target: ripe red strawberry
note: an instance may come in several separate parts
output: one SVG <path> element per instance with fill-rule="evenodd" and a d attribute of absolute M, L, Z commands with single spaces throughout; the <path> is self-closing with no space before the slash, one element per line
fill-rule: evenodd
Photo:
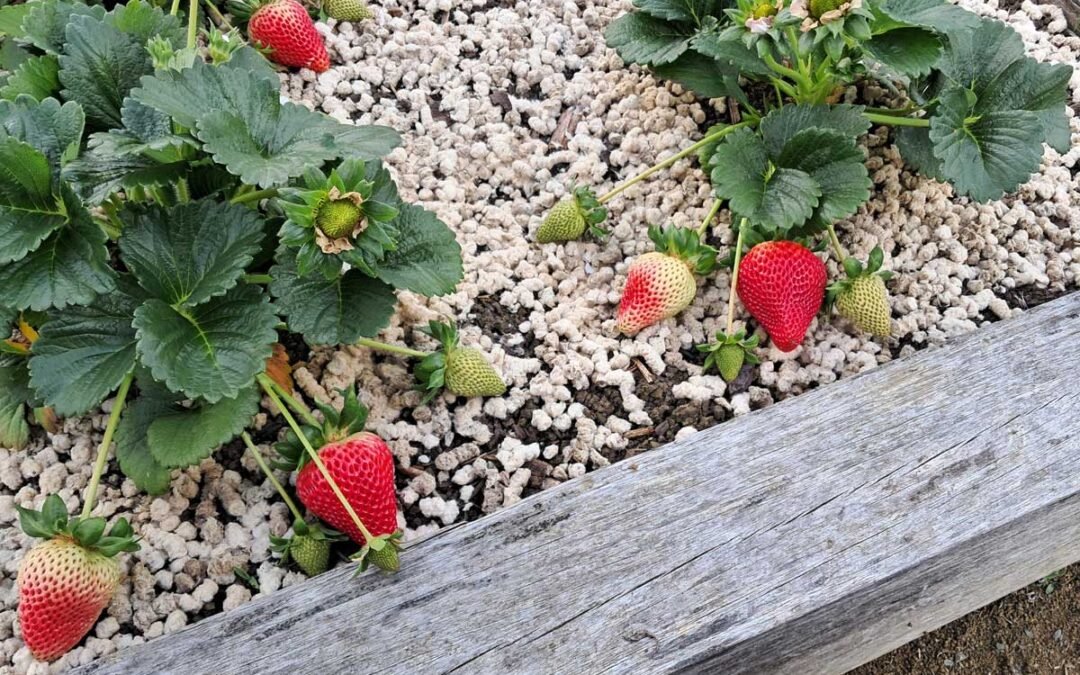
<path fill-rule="evenodd" d="M 230 3 L 231 11 L 241 17 L 248 16 L 248 38 L 258 48 L 269 51 L 268 59 L 287 67 L 308 68 L 316 72 L 325 72 L 329 67 L 330 61 L 323 41 L 305 7 L 296 0 L 237 0 Z"/>
<path fill-rule="evenodd" d="M 370 432 L 359 432 L 339 441 L 326 445 L 317 452 L 344 495 L 371 534 L 376 536 L 393 534 L 397 529 L 397 506 L 394 481 L 394 461 L 390 449 L 382 439 Z M 365 539 L 314 463 L 308 463 L 299 472 L 296 483 L 297 494 L 301 502 L 315 515 L 359 544 L 364 545 Z"/>
<path fill-rule="evenodd" d="M 695 231 L 684 228 L 650 228 L 649 233 L 658 250 L 641 256 L 629 266 L 627 282 L 617 312 L 617 329 L 627 335 L 633 335 L 644 328 L 676 315 L 692 303 L 697 291 L 695 274 L 706 275 L 714 268 L 717 253 L 715 249 L 703 244 Z"/>
<path fill-rule="evenodd" d="M 791 351 L 798 347 L 824 300 L 827 281 L 826 267 L 816 255 L 804 246 L 791 241 L 770 241 L 759 244 L 750 250 L 740 263 L 737 292 L 744 305 L 770 336 L 774 345 L 782 351 Z"/>
<path fill-rule="evenodd" d="M 55 494 L 46 499 L 41 512 L 18 508 L 23 529 L 29 534 L 47 539 L 37 545 L 22 559 L 17 576 L 20 622 L 24 641 L 35 658 L 46 661 L 57 659 L 79 643 L 94 625 L 103 609 L 108 606 L 120 580 L 120 570 L 113 556 L 122 551 L 138 550 L 129 523 L 120 518 L 106 536 L 104 518 L 69 519 L 64 504 Z"/>

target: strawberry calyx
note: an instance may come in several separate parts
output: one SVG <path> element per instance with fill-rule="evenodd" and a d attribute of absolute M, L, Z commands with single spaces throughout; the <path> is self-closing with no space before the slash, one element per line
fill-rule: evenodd
<path fill-rule="evenodd" d="M 745 331 L 741 330 L 729 335 L 722 331 L 717 331 L 714 341 L 696 346 L 697 351 L 708 354 L 701 372 L 706 373 L 712 368 L 716 368 L 726 382 L 732 382 L 739 376 L 745 364 L 757 365 L 761 363 L 760 358 L 754 353 L 760 342 L 760 338 L 756 333 L 747 338 Z"/>
<path fill-rule="evenodd" d="M 386 180 L 377 163 L 366 164 L 360 160 L 350 159 L 342 162 L 327 175 L 318 169 L 306 171 L 302 179 L 302 186 L 281 190 L 279 202 L 287 218 L 281 233 L 282 243 L 298 250 L 298 270 L 303 277 L 313 270 L 319 270 L 328 278 L 337 278 L 344 263 L 373 277 L 389 250 L 394 250 L 399 233 L 393 222 L 400 212 L 395 204 L 380 201 L 379 197 L 391 197 L 379 182 Z"/>
<path fill-rule="evenodd" d="M 85 549 L 99 553 L 107 557 L 112 557 L 122 552 L 131 552 L 138 551 L 140 547 L 129 523 L 125 518 L 119 518 L 108 530 L 106 520 L 101 517 L 71 518 L 63 501 L 59 496 L 54 494 L 47 497 L 40 510 L 29 509 L 16 505 L 22 530 L 29 536 L 44 539 L 68 539 L 78 544 Z"/>
<path fill-rule="evenodd" d="M 309 444 L 314 448 L 320 449 L 328 444 L 342 441 L 363 431 L 368 417 L 368 408 L 360 402 L 354 389 L 348 388 L 340 391 L 345 401 L 340 411 L 329 405 L 315 400 L 316 407 L 321 411 L 324 421 L 318 426 L 303 424 L 300 428 Z M 278 458 L 270 462 L 274 468 L 287 471 L 300 470 L 311 460 L 303 444 L 291 428 L 286 435 L 285 439 L 274 446 Z"/>
<path fill-rule="evenodd" d="M 354 575 L 366 571 L 369 566 L 373 566 L 385 572 L 394 573 L 400 570 L 400 560 L 399 553 L 402 547 L 401 543 L 402 533 L 399 529 L 393 533 L 371 538 L 361 549 L 358 553 L 354 554 L 350 559 L 359 563 L 357 570 Z"/>
<path fill-rule="evenodd" d="M 584 186 L 573 187 L 572 193 L 574 201 L 587 225 L 589 233 L 598 239 L 603 239 L 610 234 L 610 231 L 600 225 L 607 219 L 608 213 L 607 208 L 603 206 L 592 189 Z"/>
<path fill-rule="evenodd" d="M 451 353 L 459 348 L 459 336 L 457 328 L 453 324 L 436 321 L 430 321 L 428 326 L 420 329 L 424 333 L 432 337 L 440 343 L 441 349 L 431 353 L 418 362 L 413 371 L 417 384 L 417 389 L 425 393 L 421 404 L 428 404 L 446 385 L 446 376 L 447 360 Z"/>
<path fill-rule="evenodd" d="M 304 556 L 303 549 L 312 542 L 324 543 L 329 551 L 329 545 L 335 542 L 346 541 L 347 537 L 339 532 L 318 523 L 311 523 L 298 519 L 293 523 L 291 536 L 282 537 L 270 536 L 271 550 L 279 555 L 281 565 L 286 565 L 292 560 L 303 568 L 307 561 L 300 561 L 294 554 L 295 550 L 300 552 L 299 558 Z M 321 570 L 304 569 L 305 573 L 312 575 L 325 571 L 325 567 Z"/>
<path fill-rule="evenodd" d="M 842 262 L 846 278 L 833 282 L 827 289 L 825 308 L 831 309 L 840 295 L 850 290 L 856 281 L 861 278 L 876 276 L 880 277 L 883 281 L 888 281 L 894 275 L 891 271 L 881 269 L 884 261 L 883 251 L 880 246 L 876 246 L 869 255 L 865 265 L 859 260 L 853 256 L 849 256 Z"/>
<path fill-rule="evenodd" d="M 648 231 L 648 236 L 654 243 L 657 251 L 684 261 L 692 272 L 697 275 L 702 276 L 709 274 L 716 268 L 718 251 L 713 247 L 703 243 L 698 232 L 692 229 L 672 226 L 668 227 L 651 226 Z"/>

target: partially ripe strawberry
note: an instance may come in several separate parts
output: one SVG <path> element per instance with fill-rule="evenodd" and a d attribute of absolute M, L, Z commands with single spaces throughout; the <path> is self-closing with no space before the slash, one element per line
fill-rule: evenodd
<path fill-rule="evenodd" d="M 41 512 L 17 507 L 23 529 L 32 536 L 47 538 L 30 549 L 20 564 L 16 581 L 19 601 L 18 612 L 24 641 L 36 660 L 50 661 L 59 658 L 79 643 L 95 624 L 100 613 L 108 606 L 119 583 L 121 574 L 114 556 L 119 552 L 138 550 L 127 521 L 121 518 L 106 535 L 104 518 L 69 519 L 64 504 L 56 494 L 48 497 Z"/>
<path fill-rule="evenodd" d="M 716 250 L 703 244 L 695 231 L 684 228 L 650 228 L 649 234 L 659 250 L 640 256 L 630 265 L 626 284 L 617 312 L 617 329 L 625 335 L 632 335 L 645 328 L 680 313 L 692 303 L 697 289 L 695 274 L 707 274 L 715 267 Z"/>
<path fill-rule="evenodd" d="M 769 241 L 757 245 L 748 252 L 740 264 L 737 291 L 745 307 L 768 333 L 775 347 L 783 351 L 792 351 L 800 345 L 807 330 L 824 301 L 827 281 L 827 271 L 824 264 L 812 251 L 797 243 L 789 241 Z"/>
<path fill-rule="evenodd" d="M 308 68 L 316 72 L 324 72 L 329 68 L 330 60 L 323 41 L 303 4 L 295 0 L 269 0 L 261 3 L 257 0 L 233 0 L 229 8 L 240 17 L 248 17 L 248 38 L 255 46 L 269 52 L 268 58 L 276 63 L 289 67 Z"/>
<path fill-rule="evenodd" d="M 390 535 L 397 530 L 397 506 L 394 481 L 394 460 L 390 449 L 382 439 L 369 432 L 359 432 L 340 441 L 328 443 L 317 452 L 347 500 L 372 536 Z M 296 488 L 299 499 L 312 513 L 359 544 L 365 545 L 365 539 L 313 461 L 307 462 L 297 475 Z"/>
<path fill-rule="evenodd" d="M 627 335 L 632 335 L 647 327 L 678 314 L 692 303 L 697 291 L 696 279 L 685 261 L 659 252 L 650 252 L 639 257 L 629 266 L 627 281 L 617 312 L 617 330 Z"/>

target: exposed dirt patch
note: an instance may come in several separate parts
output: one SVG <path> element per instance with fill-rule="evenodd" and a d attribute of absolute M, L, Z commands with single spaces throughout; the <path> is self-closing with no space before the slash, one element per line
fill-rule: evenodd
<path fill-rule="evenodd" d="M 1047 579 L 1029 586 L 918 639 L 889 654 L 853 671 L 850 675 L 993 674 L 1057 674 L 1076 673 L 1080 668 L 1080 585 L 1080 564 L 1076 564 Z"/>

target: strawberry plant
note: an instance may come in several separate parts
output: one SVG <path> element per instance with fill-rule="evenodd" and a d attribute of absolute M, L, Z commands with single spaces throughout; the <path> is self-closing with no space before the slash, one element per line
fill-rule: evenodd
<path fill-rule="evenodd" d="M 808 274 L 810 249 L 829 246 L 850 278 L 832 286 L 832 305 L 859 328 L 880 336 L 889 334 L 888 300 L 880 251 L 866 264 L 847 255 L 836 234 L 835 223 L 854 215 L 871 196 L 872 184 L 857 140 L 874 125 L 889 127 L 899 151 L 910 167 L 928 177 L 950 183 L 958 195 L 988 202 L 1015 190 L 1040 168 L 1044 144 L 1066 153 L 1071 139 L 1064 107 L 1071 67 L 1038 62 L 1025 55 L 1021 37 L 1005 24 L 980 17 L 943 0 L 634 0 L 635 10 L 615 20 L 606 30 L 606 41 L 626 63 L 642 66 L 707 98 L 725 98 L 738 113 L 731 123 L 713 127 L 697 142 L 602 195 L 580 186 L 551 212 L 536 236 L 540 243 L 576 239 L 586 231 L 585 222 L 596 230 L 606 215 L 605 205 L 625 190 L 686 157 L 695 156 L 711 180 L 716 200 L 707 222 L 725 205 L 740 226 L 734 268 L 745 251 L 772 240 L 803 244 L 802 251 L 771 249 L 769 255 L 748 255 L 749 278 L 731 292 L 739 294 L 782 351 L 796 348 L 825 296 L 825 280 L 817 269 L 810 284 L 757 292 L 768 284 L 753 279 L 762 260 L 779 263 L 782 256 Z M 893 93 L 894 108 L 872 108 L 860 104 L 848 93 L 873 81 Z M 735 347 L 747 344 L 744 337 L 735 338 L 731 319 L 719 342 L 704 348 L 714 354 L 727 344 L 726 373 L 735 373 Z"/>

